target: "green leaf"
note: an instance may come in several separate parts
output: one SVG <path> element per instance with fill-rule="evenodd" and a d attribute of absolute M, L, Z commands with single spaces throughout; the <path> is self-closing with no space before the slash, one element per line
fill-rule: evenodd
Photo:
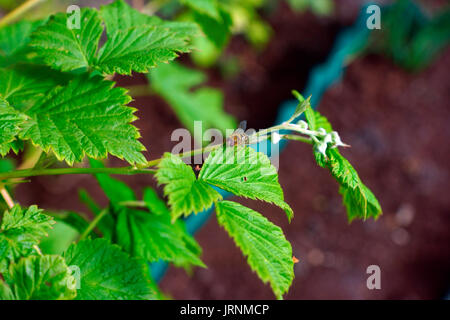
<path fill-rule="evenodd" d="M 16 23 L 0 28 L 0 66 L 6 66 L 22 61 L 27 60 L 26 56 L 29 51 L 27 47 L 30 40 L 30 36 L 33 31 L 43 22 L 41 21 L 34 22 L 28 21 L 23 20 Z"/>
<path fill-rule="evenodd" d="M 66 87 L 58 87 L 48 93 L 47 97 L 41 100 L 26 112 L 30 119 L 23 125 L 20 134 L 20 139 L 31 139 L 34 144 L 40 146 L 47 152 L 51 149 L 59 160 L 64 160 L 70 165 L 77 161 L 82 161 L 85 155 L 95 158 L 105 158 L 109 153 L 127 161 L 132 164 L 146 162 L 145 158 L 140 152 L 146 149 L 137 140 L 139 133 L 130 123 L 136 119 L 134 115 L 135 109 L 125 106 L 131 99 L 122 88 L 113 88 L 114 82 L 80 76 L 71 81 Z"/>
<path fill-rule="evenodd" d="M 64 255 L 68 265 L 77 266 L 80 270 L 80 287 L 77 291 L 77 300 L 142 300 L 153 299 L 155 296 L 152 286 L 147 267 L 142 261 L 132 258 L 127 254 L 121 250 L 119 246 L 110 244 L 106 239 L 97 239 L 93 240 L 87 239 L 71 246 Z"/>
<path fill-rule="evenodd" d="M 26 116 L 20 113 L 13 108 L 9 106 L 8 102 L 0 96 L 0 149 L 1 151 L 4 147 L 8 151 L 11 146 L 10 142 L 14 141 L 20 130 L 20 125 L 26 120 Z M 3 155 L 7 153 L 7 152 L 4 153 L 0 151 L 0 153 Z"/>
<path fill-rule="evenodd" d="M 285 201 L 282 189 L 278 181 L 278 175 L 276 169 L 271 163 L 268 157 L 262 153 L 256 152 L 253 148 L 237 146 L 235 147 L 220 148 L 211 152 L 202 167 L 198 179 L 230 192 L 236 195 L 246 197 L 252 199 L 259 199 L 277 205 L 285 211 L 290 221 L 293 215 L 293 211 Z"/>
<path fill-rule="evenodd" d="M 0 95 L 9 102 L 9 103 L 15 110 L 24 111 L 30 108 L 45 97 L 49 91 L 58 85 L 64 85 L 71 79 L 70 75 L 64 74 L 54 71 L 47 67 L 25 64 L 12 68 L 4 69 L 0 69 Z"/>
<path fill-rule="evenodd" d="M 187 216 L 193 212 L 198 213 L 210 207 L 216 201 L 222 198 L 220 194 L 205 182 L 197 179 L 191 167 L 187 165 L 177 156 L 167 153 L 159 164 L 159 168 L 155 176 L 159 184 L 165 184 L 164 193 L 169 198 L 168 202 L 171 208 L 172 221 L 183 215 Z"/>
<path fill-rule="evenodd" d="M 58 70 L 70 71 L 82 68 L 89 70 L 96 69 L 107 74 L 117 73 L 130 75 L 132 71 L 141 72 L 146 72 L 157 64 L 175 59 L 179 53 L 191 51 L 191 37 L 198 35 L 198 28 L 186 23 L 172 23 L 166 22 L 156 17 L 150 17 L 138 12 L 123 1 L 117 1 L 109 5 L 102 7 L 100 15 L 97 10 L 88 8 L 82 9 L 80 29 L 71 29 L 67 27 L 67 15 L 62 13 L 52 16 L 46 24 L 40 27 L 33 33 L 32 40 L 30 44 L 43 59 L 46 64 Z M 99 41 L 103 32 L 102 17 L 106 26 L 107 41 L 99 50 Z"/>
<path fill-rule="evenodd" d="M 181 0 L 181 2 L 193 9 L 201 13 L 208 15 L 213 18 L 216 19 L 220 19 L 220 14 L 218 8 L 218 4 L 216 0 Z"/>
<path fill-rule="evenodd" d="M 219 19 L 213 18 L 211 16 L 195 11 L 192 14 L 194 21 L 199 24 L 201 28 L 204 33 L 214 44 L 217 48 L 222 49 L 227 43 L 229 39 L 233 22 L 230 13 L 223 9 L 224 8 L 219 7 Z"/>
<path fill-rule="evenodd" d="M 102 22 L 96 9 L 84 8 L 81 10 L 80 29 L 70 29 L 67 25 L 67 13 L 60 13 L 51 17 L 46 24 L 40 27 L 33 33 L 30 45 L 34 47 L 39 56 L 43 59 L 46 64 L 58 70 L 65 71 L 75 70 L 81 68 L 89 69 L 95 64 L 95 55 L 98 48 L 98 42 L 103 31 Z"/>
<path fill-rule="evenodd" d="M 166 21 L 154 15 L 151 16 L 144 14 L 133 8 L 124 1 L 119 0 L 100 8 L 100 14 L 105 22 L 108 35 L 111 36 L 121 31 L 136 27 L 148 26 L 151 27 L 157 26 L 165 28 L 176 34 L 192 41 L 193 38 L 200 36 L 200 31 L 198 27 L 195 23 L 188 22 Z"/>
<path fill-rule="evenodd" d="M 162 96 L 171 106 L 184 126 L 192 132 L 194 132 L 194 121 L 201 121 L 203 132 L 207 129 L 212 128 L 218 129 L 224 133 L 227 129 L 236 128 L 236 123 L 235 119 L 224 111 L 223 102 L 223 96 L 220 91 L 209 87 L 203 87 L 192 90 L 207 81 L 204 73 L 191 69 L 187 68 L 175 63 L 162 65 L 150 72 L 149 79 L 153 90 Z M 203 136 L 195 136 L 196 141 L 202 141 Z"/>
<path fill-rule="evenodd" d="M 271 287 L 277 298 L 281 299 L 283 294 L 287 292 L 294 278 L 293 268 L 292 251 L 291 245 L 285 238 L 281 229 L 273 224 L 257 212 L 238 203 L 230 201 L 221 201 L 216 204 L 217 217 L 219 224 L 223 226 L 234 240 L 236 244 L 248 258 L 248 263 L 250 266 L 264 282 L 270 282 Z"/>
<path fill-rule="evenodd" d="M 122 248 L 133 256 L 141 257 L 150 262 L 155 262 L 161 259 L 168 262 L 172 262 L 177 266 L 190 267 L 188 266 L 193 265 L 205 267 L 199 256 L 201 253 L 201 249 L 194 239 L 186 232 L 183 221 L 177 221 L 172 224 L 169 212 L 163 215 L 159 215 L 149 212 L 122 207 L 117 212 L 117 221 L 115 239 Z"/>
<path fill-rule="evenodd" d="M 308 97 L 306 100 L 298 91 L 294 90 L 292 92 L 299 102 L 294 113 L 289 120 L 290 121 L 292 121 L 306 111 L 307 111 L 308 108 L 311 109 L 310 100 L 311 97 Z M 311 110 L 308 110 L 308 112 L 309 114 Z"/>
<path fill-rule="evenodd" d="M 31 256 L 26 258 L 22 258 L 17 264 L 12 264 L 9 269 L 9 273 L 7 277 L 6 283 L 0 283 L 0 300 L 70 300 L 76 297 L 75 283 L 75 279 L 71 274 L 70 270 L 62 257 L 54 255 L 45 255 L 43 256 Z"/>
<path fill-rule="evenodd" d="M 108 174 L 96 174 L 95 176 L 102 189 L 110 201 L 117 203 L 122 201 L 137 200 L 133 190 L 130 188 L 123 182 L 119 180 L 111 178 Z M 104 168 L 103 162 L 94 159 L 90 159 L 90 164 L 92 168 Z"/>
<path fill-rule="evenodd" d="M 32 254 L 34 250 L 33 246 L 38 245 L 41 238 L 47 235 L 48 231 L 55 222 L 51 217 L 42 213 L 42 211 L 35 206 L 31 206 L 26 209 L 22 209 L 18 204 L 9 211 L 5 211 L 3 216 L 2 223 L 0 227 L 0 274 L 6 271 L 10 263 L 17 261 L 20 257 L 24 257 Z"/>
<path fill-rule="evenodd" d="M 178 57 L 178 53 L 189 52 L 190 48 L 187 40 L 175 34 L 169 30 L 155 26 L 149 27 L 134 27 L 125 31 L 120 31 L 111 36 L 99 52 L 98 62 L 99 68 L 102 72 L 109 74 L 117 73 L 121 74 L 130 75 L 132 71 L 146 73 L 152 68 L 163 62 L 168 62 Z"/>
<path fill-rule="evenodd" d="M 143 199 L 146 204 L 149 211 L 157 215 L 164 215 L 169 214 L 170 211 L 168 209 L 165 204 L 158 196 L 154 190 L 150 188 L 146 188 L 144 191 L 143 195 Z"/>
<path fill-rule="evenodd" d="M 330 123 L 326 117 L 321 115 L 319 112 L 314 110 L 310 106 L 306 108 L 305 113 L 306 119 L 311 130 L 317 130 L 321 128 L 325 129 L 327 133 L 334 131 Z"/>
<path fill-rule="evenodd" d="M 108 39 L 104 46 L 99 50 L 98 59 L 98 66 L 101 71 L 110 74 L 117 73 L 130 75 L 132 71 L 146 73 L 152 68 L 163 62 L 167 62 L 176 58 L 180 52 L 190 52 L 189 38 L 186 33 L 183 33 L 172 30 L 169 25 L 162 23 L 160 19 L 154 19 L 138 12 L 122 1 L 117 1 L 109 5 L 101 7 L 101 14 L 104 19 L 107 29 Z"/>
<path fill-rule="evenodd" d="M 336 148 L 330 149 L 330 148 L 326 150 L 327 158 L 324 157 L 321 153 L 317 152 L 314 153 L 317 163 L 322 167 L 329 169 L 332 175 L 338 182 L 340 186 L 339 191 L 343 198 L 343 202 L 346 208 L 349 221 L 351 221 L 356 218 L 364 219 L 372 217 L 375 218 L 379 217 L 382 213 L 381 207 L 378 201 L 371 191 L 364 185 L 353 166 L 342 156 Z"/>

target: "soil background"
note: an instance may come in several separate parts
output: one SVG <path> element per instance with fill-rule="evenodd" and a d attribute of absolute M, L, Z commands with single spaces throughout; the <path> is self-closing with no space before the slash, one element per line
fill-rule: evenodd
<path fill-rule="evenodd" d="M 450 113 L 450 50 L 446 49 L 425 71 L 411 75 L 381 56 L 364 56 L 349 65 L 343 79 L 327 91 L 318 108 L 330 121 L 346 143 L 353 147 L 342 152 L 355 166 L 363 180 L 378 197 L 384 212 L 379 220 L 348 223 L 336 183 L 330 175 L 315 164 L 309 145 L 291 142 L 281 156 L 279 175 L 286 199 L 296 214 L 290 225 L 280 209 L 255 201 L 238 201 L 260 212 L 282 228 L 293 247 L 293 253 L 300 261 L 295 267 L 295 279 L 286 299 L 427 299 L 444 297 L 450 284 L 450 203 L 449 190 L 450 128 L 448 124 Z M 275 32 L 272 42 L 262 53 L 251 49 L 243 38 L 234 38 L 226 53 L 238 55 L 242 70 L 234 79 L 224 79 L 217 68 L 209 71 L 210 85 L 224 90 L 226 110 L 241 120 L 248 120 L 249 127 L 260 128 L 273 124 L 279 104 L 291 97 L 291 89 L 303 90 L 311 67 L 326 60 L 338 32 L 355 21 L 361 1 L 337 1 L 336 13 L 332 17 L 318 18 L 309 13 L 295 14 L 284 5 L 268 18 Z M 203 259 L 209 269 L 195 269 L 192 275 L 187 275 L 183 270 L 171 268 L 161 283 L 162 290 L 176 299 L 274 299 L 269 285 L 264 285 L 250 269 L 240 251 L 213 217 L 196 236 L 203 249 Z M 79 188 L 85 188 L 104 206 L 108 202 L 91 176 L 34 177 L 30 183 L 20 185 L 15 195 L 23 205 L 38 203 L 43 208 L 88 212 L 76 195 Z M 141 97 L 132 102 L 140 119 L 135 124 L 141 131 L 142 141 L 148 148 L 147 158 L 155 158 L 174 147 L 169 137 L 172 131 L 181 126 L 171 109 L 159 97 Z M 366 267 L 377 264 L 381 269 L 381 290 L 368 290 L 366 286 Z M 143 187 L 156 184 L 147 176 L 122 177 L 139 193 Z M 117 78 L 122 86 L 145 83 L 144 77 L 137 75 L 132 78 Z M 434 11 L 443 1 L 426 1 L 427 10 Z M 110 164 L 120 165 L 120 160 L 110 159 Z M 182 57 L 183 61 L 189 64 L 188 57 Z"/>

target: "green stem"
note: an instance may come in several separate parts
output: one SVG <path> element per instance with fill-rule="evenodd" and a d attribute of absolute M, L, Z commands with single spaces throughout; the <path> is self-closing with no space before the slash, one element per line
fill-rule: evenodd
<path fill-rule="evenodd" d="M 0 27 L 3 27 L 13 22 L 18 19 L 24 14 L 32 8 L 41 2 L 46 1 L 44 0 L 28 0 L 5 16 L 0 20 Z"/>
<path fill-rule="evenodd" d="M 299 141 L 310 144 L 314 144 L 313 143 L 312 139 L 301 136 L 296 135 L 286 134 L 287 135 L 282 135 L 282 137 L 283 139 Z"/>
<path fill-rule="evenodd" d="M 86 238 L 97 225 L 104 216 L 109 213 L 108 209 L 105 209 L 101 211 L 91 222 L 81 235 L 79 239 L 79 241 L 80 241 Z"/>
<path fill-rule="evenodd" d="M 132 207 L 145 208 L 147 207 L 147 203 L 146 205 L 145 201 L 123 201 L 118 203 L 119 205 L 127 207 Z"/>
<path fill-rule="evenodd" d="M 0 180 L 4 180 L 8 179 L 30 177 L 35 176 L 54 175 L 77 174 L 98 174 L 102 173 L 109 174 L 128 175 L 141 174 L 154 174 L 157 170 L 147 169 L 141 169 L 130 167 L 121 167 L 117 168 L 66 168 L 44 169 L 38 169 L 16 170 L 16 171 L 0 173 Z"/>

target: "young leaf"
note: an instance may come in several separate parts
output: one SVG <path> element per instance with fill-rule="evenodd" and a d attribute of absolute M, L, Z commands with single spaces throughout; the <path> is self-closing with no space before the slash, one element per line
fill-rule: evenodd
<path fill-rule="evenodd" d="M 125 251 L 129 252 L 132 256 L 141 257 L 150 262 L 155 262 L 161 259 L 168 262 L 172 262 L 177 266 L 190 267 L 188 266 L 193 265 L 205 267 L 199 256 L 202 250 L 196 242 L 186 231 L 182 221 L 177 221 L 172 224 L 169 212 L 163 215 L 159 215 L 149 212 L 122 207 L 117 210 L 117 221 L 115 237 L 116 241 Z"/>
<path fill-rule="evenodd" d="M 10 263 L 17 261 L 20 257 L 24 257 L 32 254 L 34 250 L 33 246 L 38 245 L 41 238 L 46 235 L 51 226 L 55 223 L 51 217 L 42 213 L 35 205 L 23 210 L 18 204 L 9 211 L 5 211 L 3 216 L 2 223 L 0 227 L 0 274 L 6 271 Z"/>
<path fill-rule="evenodd" d="M 204 181 L 197 179 L 191 167 L 187 165 L 177 156 L 166 153 L 162 161 L 160 162 L 156 177 L 159 184 L 165 184 L 164 192 L 169 198 L 168 202 L 171 208 L 172 221 L 183 215 L 187 216 L 193 212 L 198 213 L 208 208 L 216 201 L 222 198 L 220 194 Z"/>
<path fill-rule="evenodd" d="M 5 282 L 0 281 L 0 300 L 70 300 L 76 297 L 75 280 L 70 270 L 62 257 L 54 255 L 46 255 L 42 256 L 32 256 L 22 259 L 16 264 L 11 265 Z"/>
<path fill-rule="evenodd" d="M 129 124 L 136 119 L 133 114 L 135 109 L 125 106 L 131 99 L 122 88 L 113 88 L 114 82 L 81 76 L 71 81 L 66 87 L 57 87 L 48 94 L 46 98 L 41 100 L 25 112 L 31 119 L 24 124 L 20 135 L 20 139 L 31 139 L 33 143 L 41 147 L 47 152 L 52 149 L 58 159 L 64 160 L 69 164 L 83 159 L 85 155 L 96 158 L 105 158 L 108 153 L 123 159 L 132 164 L 147 162 L 141 152 L 146 149 L 136 139 L 140 137 L 137 129 Z"/>
<path fill-rule="evenodd" d="M 278 175 L 276 169 L 271 163 L 268 157 L 262 153 L 256 152 L 253 148 L 237 146 L 232 148 L 220 148 L 211 152 L 209 156 L 206 160 L 200 172 L 198 179 L 230 192 L 236 195 L 246 197 L 252 199 L 259 199 L 277 205 L 285 211 L 290 221 L 293 215 L 293 211 L 285 201 L 282 189 L 278 181 Z"/>
<path fill-rule="evenodd" d="M 77 300 L 110 300 L 114 299 L 123 300 L 146 300 L 155 298 L 155 292 L 153 291 L 147 267 L 142 261 L 132 258 L 127 254 L 121 250 L 119 246 L 110 244 L 106 239 L 98 239 L 92 240 L 88 239 L 80 241 L 78 244 L 71 245 L 64 255 L 68 265 L 77 266 L 80 270 L 80 289 L 77 290 Z"/>
<path fill-rule="evenodd" d="M 271 287 L 277 298 L 281 299 L 283 294 L 287 292 L 294 278 L 293 268 L 292 251 L 291 245 L 285 238 L 281 229 L 273 224 L 257 212 L 238 203 L 230 201 L 221 201 L 216 204 L 217 217 L 219 224 L 223 226 L 234 240 L 236 244 L 248 258 L 248 262 L 250 266 L 264 282 L 270 282 Z"/>
<path fill-rule="evenodd" d="M 382 212 L 379 202 L 370 190 L 362 182 L 356 171 L 350 163 L 339 152 L 337 148 L 330 148 L 328 147 L 325 152 L 326 156 L 320 152 L 314 151 L 315 159 L 319 166 L 329 169 L 332 175 L 338 182 L 340 186 L 339 192 L 343 197 L 343 202 L 346 208 L 349 221 L 358 218 L 365 219 L 369 217 L 377 218 Z M 332 127 L 328 120 L 318 112 L 308 108 L 305 113 L 308 124 L 311 130 L 315 130 L 322 128 L 329 132 L 333 131 Z"/>
<path fill-rule="evenodd" d="M 184 126 L 192 132 L 194 132 L 194 121 L 201 121 L 203 129 L 203 131 L 210 128 L 220 129 L 223 133 L 228 129 L 237 127 L 235 119 L 224 111 L 223 104 L 223 96 L 220 91 L 209 87 L 198 88 L 194 92 L 193 88 L 198 86 L 206 81 L 206 77 L 204 73 L 191 69 L 187 68 L 175 63 L 165 65 L 162 65 L 157 68 L 152 70 L 149 74 L 149 79 L 153 90 L 162 96 L 171 106 Z M 195 137 L 198 141 L 202 141 L 202 137 Z"/>
<path fill-rule="evenodd" d="M 81 10 L 80 29 L 70 29 L 67 25 L 67 13 L 60 13 L 51 17 L 46 24 L 40 27 L 33 33 L 32 40 L 30 44 L 44 61 L 48 65 L 58 70 L 65 71 L 75 70 L 81 68 L 89 69 L 95 64 L 95 56 L 98 46 L 98 42 L 103 31 L 102 22 L 96 9 L 84 8 Z"/>

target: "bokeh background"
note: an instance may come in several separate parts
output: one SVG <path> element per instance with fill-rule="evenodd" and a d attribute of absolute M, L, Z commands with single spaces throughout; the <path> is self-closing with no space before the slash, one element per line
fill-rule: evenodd
<path fill-rule="evenodd" d="M 384 19 L 382 15 L 382 30 L 375 35 L 372 45 L 349 59 L 342 77 L 325 92 L 318 106 L 319 111 L 327 116 L 344 141 L 353 147 L 343 152 L 378 198 L 384 213 L 377 221 L 355 221 L 349 224 L 337 190 L 338 186 L 330 175 L 315 164 L 309 145 L 291 142 L 281 156 L 279 174 L 286 199 L 296 214 L 290 225 L 281 210 L 257 201 L 242 201 L 243 204 L 260 212 L 283 229 L 287 238 L 292 244 L 294 255 L 301 261 L 295 265 L 295 279 L 286 299 L 440 299 L 447 296 L 450 285 L 450 200 L 449 193 L 450 129 L 450 51 L 447 44 L 417 70 L 406 63 L 407 55 L 396 54 L 399 43 L 385 44 L 386 34 L 382 35 Z M 199 67 L 208 74 L 208 85 L 224 91 L 226 111 L 240 120 L 247 120 L 250 128 L 262 128 L 272 125 L 282 104 L 291 98 L 291 89 L 304 90 L 312 69 L 327 60 L 339 34 L 355 22 L 365 1 L 355 0 L 330 1 L 332 6 L 298 8 L 282 0 L 270 1 L 257 12 L 269 27 L 268 40 L 262 44 L 242 34 L 234 35 L 215 64 Z M 193 270 L 191 275 L 180 269 L 170 268 L 160 285 L 164 293 L 175 299 L 274 299 L 269 285 L 264 285 L 250 269 L 240 251 L 213 217 L 195 236 L 203 249 L 202 259 L 209 268 Z M 107 205 L 107 201 L 94 179 L 89 176 L 37 177 L 17 188 L 15 196 L 23 205 L 36 204 L 43 208 L 87 212 L 86 207 L 78 200 L 77 193 L 80 188 L 86 189 L 100 203 Z M 174 147 L 169 138 L 173 130 L 182 126 L 175 113 L 161 97 L 150 95 L 135 98 L 131 105 L 138 108 L 136 126 L 140 128 L 143 143 L 149 150 L 148 158 L 157 158 Z M 415 1 L 430 20 L 448 10 L 448 1 Z M 366 286 L 366 267 L 374 264 L 381 267 L 381 290 L 368 290 Z M 156 187 L 154 181 L 145 175 L 122 178 L 138 192 L 148 185 Z M 43 11 L 64 8 L 68 1 L 49 1 L 30 13 L 37 16 Z M 130 78 L 116 78 L 120 86 L 145 85 L 146 79 L 141 74 Z M 3 14 L 21 1 L 0 0 Z M 72 1 L 71 4 L 98 6 L 112 1 Z M 199 65 L 188 56 L 182 56 L 181 63 L 193 67 Z M 448 40 L 448 22 L 438 40 Z M 389 28 L 401 27 L 405 19 L 403 15 Z M 144 6 L 150 1 L 127 1 L 138 7 Z M 109 159 L 111 165 L 121 164 L 119 160 Z M 393 1 L 377 1 L 380 5 L 389 4 Z M 415 34 L 408 34 L 409 41 Z"/>

